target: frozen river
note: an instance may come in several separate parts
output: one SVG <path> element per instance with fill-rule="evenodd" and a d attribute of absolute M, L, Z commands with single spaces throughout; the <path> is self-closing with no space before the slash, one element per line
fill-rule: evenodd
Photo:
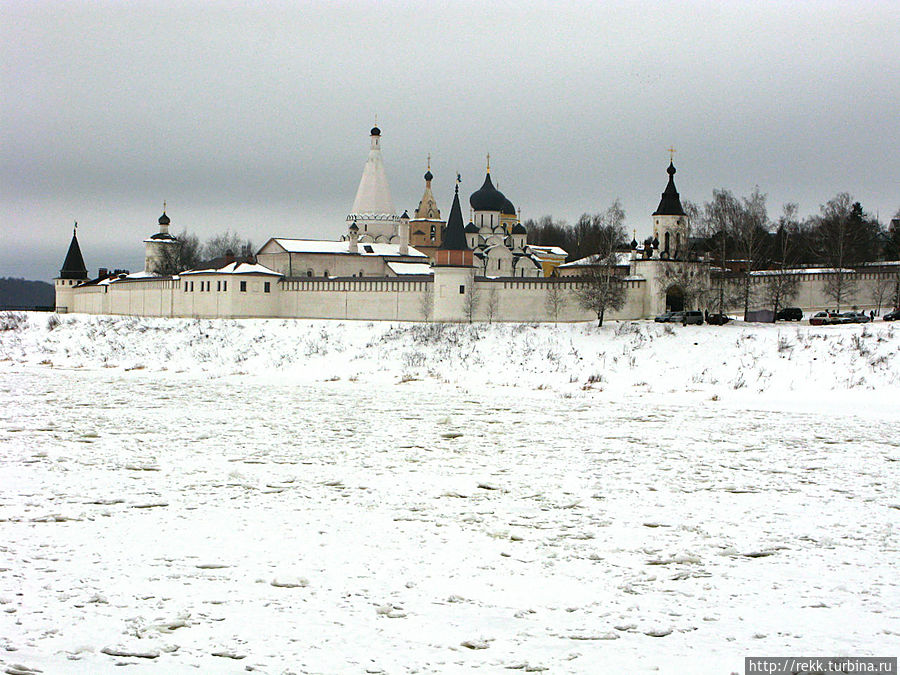
<path fill-rule="evenodd" d="M 134 371 L 68 371 L 33 366 L 4 368 L 0 385 L 0 661 L 54 673 L 147 672 L 386 673 L 524 670 L 558 672 L 742 672 L 745 655 L 896 654 L 900 636 L 898 541 L 900 446 L 875 419 L 852 415 L 756 412 L 688 398 L 673 406 L 662 396 L 608 398 L 499 387 L 479 393 L 418 381 L 392 385 L 345 381 L 293 385 L 236 377 L 218 379 Z"/>

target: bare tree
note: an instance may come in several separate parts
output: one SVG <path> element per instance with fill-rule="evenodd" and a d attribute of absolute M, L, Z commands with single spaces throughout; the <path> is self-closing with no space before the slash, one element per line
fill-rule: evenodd
<path fill-rule="evenodd" d="M 778 311 L 795 298 L 799 290 L 799 276 L 789 270 L 797 261 L 799 249 L 797 243 L 800 224 L 797 218 L 798 207 L 797 203 L 786 203 L 783 208 L 783 212 L 778 222 L 778 228 L 773 240 L 772 251 L 774 269 L 766 274 L 763 290 L 765 302 L 773 308 L 773 315 L 777 318 Z"/>
<path fill-rule="evenodd" d="M 876 305 L 876 314 L 880 316 L 882 307 L 890 303 L 893 297 L 895 303 L 896 290 L 900 282 L 900 276 L 896 275 L 886 276 L 881 274 L 874 280 L 870 289 L 872 302 Z"/>
<path fill-rule="evenodd" d="M 545 297 L 545 309 L 547 313 L 553 316 L 554 323 L 558 322 L 558 316 L 567 303 L 567 298 L 564 292 L 562 285 L 558 282 L 554 280 L 550 280 Z"/>
<path fill-rule="evenodd" d="M 433 283 L 429 283 L 427 289 L 420 294 L 419 305 L 419 309 L 424 321 L 429 321 L 433 318 L 434 302 L 434 292 Z"/>
<path fill-rule="evenodd" d="M 760 264 L 764 252 L 768 234 L 768 217 L 766 207 L 766 195 L 761 193 L 757 185 L 749 197 L 744 197 L 736 218 L 732 224 L 732 236 L 735 243 L 735 252 L 742 262 L 740 269 L 741 297 L 745 319 L 750 307 L 754 293 L 753 272 Z"/>
<path fill-rule="evenodd" d="M 626 298 L 626 290 L 622 281 L 616 274 L 617 255 L 613 252 L 604 258 L 596 258 L 587 269 L 587 275 L 579 279 L 579 283 L 574 292 L 580 307 L 596 314 L 598 319 L 598 327 L 602 326 L 606 312 L 621 309 L 624 305 Z"/>
<path fill-rule="evenodd" d="M 485 310 L 489 323 L 490 324 L 497 313 L 499 309 L 500 297 L 495 284 L 492 284 L 490 290 L 487 295 L 485 306 Z"/>
<path fill-rule="evenodd" d="M 847 304 L 856 294 L 856 276 L 854 271 L 847 267 L 857 262 L 855 254 L 857 247 L 857 234 L 852 226 L 851 217 L 854 207 L 851 196 L 847 193 L 841 193 L 821 207 L 821 215 L 817 218 L 814 243 L 818 256 L 830 269 L 825 280 L 823 292 L 836 303 L 836 311 L 840 312 L 842 303 Z"/>
<path fill-rule="evenodd" d="M 228 255 L 244 257 L 253 255 L 254 248 L 252 241 L 248 239 L 244 240 L 236 233 L 227 230 L 208 239 L 204 247 L 203 252 L 207 259 L 212 259 Z"/>
<path fill-rule="evenodd" d="M 731 304 L 731 295 L 733 279 L 728 270 L 727 264 L 734 248 L 733 235 L 743 210 L 740 201 L 729 191 L 725 189 L 713 190 L 713 200 L 704 204 L 699 230 L 706 238 L 712 254 L 714 264 L 718 268 L 711 278 L 716 291 L 714 299 L 718 313 L 724 313 Z"/>
<path fill-rule="evenodd" d="M 465 288 L 465 292 L 463 300 L 463 312 L 469 323 L 472 323 L 478 307 L 480 303 L 480 291 L 473 280 L 466 284 Z"/>
<path fill-rule="evenodd" d="M 176 237 L 176 242 L 160 248 L 160 257 L 153 273 L 166 276 L 174 275 L 197 266 L 201 260 L 201 246 L 197 237 L 186 230 L 182 230 Z"/>

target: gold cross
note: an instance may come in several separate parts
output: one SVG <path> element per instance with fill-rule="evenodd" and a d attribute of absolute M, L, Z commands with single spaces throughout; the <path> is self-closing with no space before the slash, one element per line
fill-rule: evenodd
<path fill-rule="evenodd" d="M 165 214 L 166 211 L 166 201 L 164 201 L 164 208 L 163 210 Z"/>
<path fill-rule="evenodd" d="M 431 154 L 429 153 L 427 157 L 427 168 L 430 172 L 430 166 Z"/>
<path fill-rule="evenodd" d="M 489 174 L 490 170 L 490 153 L 487 153 L 487 171 Z"/>
<path fill-rule="evenodd" d="M 674 148 L 672 147 L 671 146 L 668 150 L 670 153 L 670 162 L 673 162 L 675 152 L 676 152 Z"/>

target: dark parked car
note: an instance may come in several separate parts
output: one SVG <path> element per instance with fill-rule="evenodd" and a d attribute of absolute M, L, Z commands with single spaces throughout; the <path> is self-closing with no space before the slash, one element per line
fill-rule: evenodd
<path fill-rule="evenodd" d="M 896 309 L 884 315 L 883 320 L 888 321 L 900 320 L 900 309 Z"/>
<path fill-rule="evenodd" d="M 779 310 L 776 316 L 776 320 L 797 321 L 801 321 L 803 317 L 803 313 L 801 309 L 796 307 L 791 307 L 789 308 L 783 308 Z"/>
<path fill-rule="evenodd" d="M 676 323 L 702 325 L 704 320 L 702 312 L 696 311 L 680 311 L 672 312 L 670 311 L 656 317 L 654 321 L 662 323 Z"/>
<path fill-rule="evenodd" d="M 714 314 L 709 314 L 706 319 L 706 323 L 713 325 L 723 325 L 729 322 L 732 319 L 724 314 L 716 313 Z"/>

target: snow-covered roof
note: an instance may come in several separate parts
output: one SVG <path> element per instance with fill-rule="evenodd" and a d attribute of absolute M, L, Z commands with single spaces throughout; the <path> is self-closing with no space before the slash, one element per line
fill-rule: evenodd
<path fill-rule="evenodd" d="M 564 268 L 590 266 L 599 264 L 601 262 L 600 257 L 596 254 L 563 264 L 558 267 Z M 623 252 L 616 252 L 616 265 L 621 266 L 628 265 L 631 260 L 631 254 Z"/>
<path fill-rule="evenodd" d="M 556 246 L 543 246 L 528 244 L 529 247 L 538 254 L 550 254 L 552 255 L 565 257 L 569 254 L 563 249 Z"/>
<path fill-rule="evenodd" d="M 431 264 L 423 263 L 388 262 L 387 265 L 391 271 L 398 275 L 430 275 L 434 272 L 430 265 Z"/>
<path fill-rule="evenodd" d="M 284 276 L 260 264 L 253 264 L 242 262 L 232 262 L 220 268 L 195 269 L 181 273 L 181 276 L 203 274 L 228 274 L 232 275 L 255 274 L 261 274 L 275 276 Z"/>
<path fill-rule="evenodd" d="M 358 243 L 356 255 L 349 252 L 349 240 L 339 241 L 273 238 L 273 240 L 286 251 L 291 253 L 338 254 L 372 256 L 401 256 L 399 244 L 387 243 Z M 425 254 L 410 246 L 405 256 L 427 258 Z"/>

